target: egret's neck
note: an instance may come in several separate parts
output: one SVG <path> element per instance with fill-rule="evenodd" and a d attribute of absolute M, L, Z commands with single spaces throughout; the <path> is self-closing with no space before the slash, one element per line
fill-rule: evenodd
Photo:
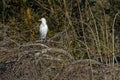
<path fill-rule="evenodd" d="M 46 22 L 42 22 L 43 25 L 46 25 Z"/>

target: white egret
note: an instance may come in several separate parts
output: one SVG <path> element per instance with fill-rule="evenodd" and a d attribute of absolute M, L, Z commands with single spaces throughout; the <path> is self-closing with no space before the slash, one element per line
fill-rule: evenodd
<path fill-rule="evenodd" d="M 41 41 L 46 40 L 46 36 L 48 32 L 48 28 L 47 23 L 45 18 L 40 18 L 42 19 L 38 20 L 42 22 L 39 27 L 40 39 L 43 40 Z"/>

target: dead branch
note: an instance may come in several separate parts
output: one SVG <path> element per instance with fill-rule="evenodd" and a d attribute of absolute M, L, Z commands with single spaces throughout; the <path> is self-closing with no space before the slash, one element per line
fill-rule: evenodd
<path fill-rule="evenodd" d="M 72 59 L 73 58 L 70 54 L 70 53 L 65 50 L 57 48 L 50 48 L 47 50 L 51 53 L 60 53 L 70 57 Z"/>
<path fill-rule="evenodd" d="M 49 48 L 47 45 L 39 43 L 26 43 L 28 44 L 21 45 L 21 47 L 34 46 L 39 46 L 47 48 Z"/>
<path fill-rule="evenodd" d="M 78 60 L 71 63 L 70 65 L 81 64 L 79 63 L 85 64 L 89 64 L 91 62 L 93 64 L 94 64 L 98 65 L 103 64 L 98 61 L 90 59 L 84 59 L 82 60 Z"/>
<path fill-rule="evenodd" d="M 40 1 L 34 0 L 44 9 L 49 11 L 51 10 L 47 8 L 43 5 L 41 4 L 43 3 L 38 2 Z"/>

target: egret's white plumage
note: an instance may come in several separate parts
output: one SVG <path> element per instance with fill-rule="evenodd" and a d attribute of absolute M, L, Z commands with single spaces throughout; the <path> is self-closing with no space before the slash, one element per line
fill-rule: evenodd
<path fill-rule="evenodd" d="M 46 21 L 46 19 L 45 18 L 41 18 L 40 21 L 42 22 L 39 27 L 40 36 L 41 40 L 47 39 L 46 38 L 46 36 L 48 32 L 48 27 Z"/>

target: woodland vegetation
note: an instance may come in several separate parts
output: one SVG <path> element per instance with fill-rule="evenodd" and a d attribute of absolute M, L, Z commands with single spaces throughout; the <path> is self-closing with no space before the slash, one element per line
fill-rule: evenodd
<path fill-rule="evenodd" d="M 120 0 L 0 0 L 0 80 L 120 80 Z M 39 32 L 38 28 L 40 24 L 38 20 L 43 17 L 46 18 L 49 29 L 47 37 L 47 43 L 41 43 L 39 39 Z"/>

